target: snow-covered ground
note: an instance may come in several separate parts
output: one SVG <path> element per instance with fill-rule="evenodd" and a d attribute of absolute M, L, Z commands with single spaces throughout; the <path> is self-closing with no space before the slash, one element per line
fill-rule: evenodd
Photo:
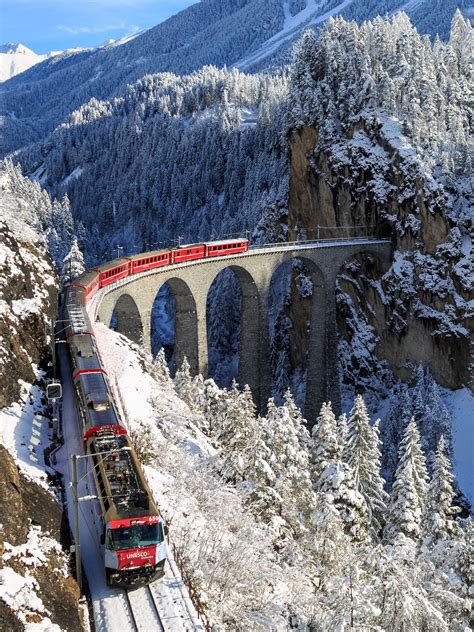
<path fill-rule="evenodd" d="M 50 551 L 54 551 L 60 559 L 63 555 L 60 544 L 37 526 L 31 525 L 27 540 L 24 544 L 14 546 L 6 541 L 2 560 L 7 566 L 0 569 L 0 598 L 13 610 L 24 625 L 25 632 L 61 632 L 61 628 L 50 620 L 48 611 L 38 593 L 40 586 L 30 570 L 48 563 L 47 556 Z M 49 420 L 44 414 L 44 407 L 41 403 L 42 390 L 38 386 L 21 382 L 22 389 L 20 401 L 0 410 L 0 443 L 6 447 L 22 474 L 46 490 L 50 489 L 46 474 L 55 474 L 44 462 L 44 450 L 50 445 L 52 430 L 49 426 Z M 12 557 L 25 571 L 21 574 L 7 565 Z M 68 576 L 68 572 L 65 556 L 63 566 L 56 571 Z M 4 630 L 0 620 L 0 630 Z"/>
<path fill-rule="evenodd" d="M 51 430 L 49 426 L 49 421 L 44 415 L 44 410 L 40 400 L 43 392 L 39 387 L 22 382 L 22 388 L 21 401 L 13 403 L 11 406 L 0 410 L 0 443 L 4 445 L 12 456 L 20 469 L 27 477 L 33 480 L 44 488 L 48 490 L 47 477 L 47 472 L 49 468 L 45 465 L 43 453 L 44 449 L 49 446 L 51 439 Z"/>
<path fill-rule="evenodd" d="M 269 39 L 257 50 L 240 60 L 234 65 L 239 69 L 244 70 L 260 62 L 274 53 L 284 44 L 292 40 L 304 28 L 321 24 L 330 17 L 339 13 L 345 8 L 353 2 L 353 0 L 344 0 L 339 4 L 330 10 L 321 14 L 320 12 L 322 4 L 320 0 L 308 0 L 306 8 L 292 16 L 289 10 L 288 3 L 284 2 L 285 20 L 283 29 Z"/>

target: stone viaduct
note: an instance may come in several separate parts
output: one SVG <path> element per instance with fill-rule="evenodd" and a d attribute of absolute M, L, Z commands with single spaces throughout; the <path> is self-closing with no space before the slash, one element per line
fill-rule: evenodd
<path fill-rule="evenodd" d="M 367 239 L 342 242 L 280 245 L 251 249 L 248 253 L 183 263 L 127 277 L 100 290 L 95 297 L 91 316 L 109 325 L 114 311 L 117 317 L 118 330 L 135 342 L 141 342 L 150 351 L 151 315 L 154 300 L 162 285 L 168 283 L 175 296 L 176 304 L 174 364 L 179 367 L 185 355 L 194 374 L 199 372 L 206 377 L 208 368 L 207 319 L 207 298 L 209 290 L 217 275 L 229 267 L 239 278 L 242 295 L 238 383 L 250 385 L 259 410 L 264 411 L 271 392 L 272 377 L 268 312 L 270 284 L 278 267 L 288 260 L 299 258 L 305 262 L 313 282 L 312 311 L 307 373 L 306 401 L 304 415 L 313 424 L 323 401 L 331 400 L 336 411 L 340 409 L 339 381 L 337 359 L 337 337 L 335 293 L 336 279 L 344 264 L 354 256 L 363 253 L 375 257 L 382 269 L 388 269 L 391 259 L 391 242 L 386 240 Z"/>

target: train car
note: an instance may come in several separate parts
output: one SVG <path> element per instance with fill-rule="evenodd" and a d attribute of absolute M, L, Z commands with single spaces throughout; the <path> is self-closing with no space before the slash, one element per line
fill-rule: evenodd
<path fill-rule="evenodd" d="M 236 254 L 248 251 L 248 240 L 244 239 L 240 240 L 225 240 L 210 242 L 206 243 L 206 257 L 212 257 Z"/>
<path fill-rule="evenodd" d="M 138 458 L 128 435 L 112 436 L 91 436 L 87 443 L 87 450 L 92 455 L 94 476 L 101 509 L 101 542 L 104 547 L 104 554 L 107 582 L 109 586 L 125 587 L 148 583 L 163 576 L 166 557 L 165 537 L 167 529 L 144 476 Z"/>
<path fill-rule="evenodd" d="M 126 430 L 120 419 L 108 381 L 107 373 L 102 366 L 86 307 L 90 279 L 87 273 L 66 289 L 64 315 L 68 323 L 66 333 L 72 364 L 73 381 L 76 389 L 83 431 L 85 450 L 93 462 L 92 470 L 98 499 L 101 542 L 104 547 L 105 570 L 107 583 L 112 586 L 127 587 L 147 583 L 163 576 L 166 557 L 165 535 L 166 526 L 144 477 L 139 461 Z"/>
<path fill-rule="evenodd" d="M 169 265 L 171 261 L 171 250 L 162 250 L 140 254 L 129 258 L 131 262 L 131 274 L 133 274 L 162 266 Z"/>
<path fill-rule="evenodd" d="M 70 287 L 83 288 L 81 289 L 85 291 L 83 296 L 84 300 L 83 305 L 89 299 L 93 296 L 100 287 L 100 274 L 96 271 L 87 271 L 72 283 Z"/>
<path fill-rule="evenodd" d="M 190 244 L 181 246 L 172 250 L 172 258 L 171 263 L 178 263 L 197 259 L 204 258 L 206 254 L 206 248 L 205 244 Z"/>
<path fill-rule="evenodd" d="M 99 274 L 99 284 L 101 288 L 105 286 L 129 275 L 131 267 L 131 263 L 129 258 L 121 258 L 94 268 L 93 270 Z"/>

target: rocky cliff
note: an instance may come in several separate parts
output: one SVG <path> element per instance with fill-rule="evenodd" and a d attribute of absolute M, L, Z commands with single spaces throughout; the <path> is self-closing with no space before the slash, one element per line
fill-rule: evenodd
<path fill-rule="evenodd" d="M 35 227 L 35 208 L 20 194 L 16 195 L 6 183 L 0 172 L 0 263 L 1 267 L 0 286 L 0 573 L 0 630 L 25 630 L 31 624 L 39 624 L 52 632 L 63 630 L 79 632 L 83 629 L 78 604 L 79 590 L 69 568 L 69 528 L 65 513 L 58 499 L 61 495 L 60 482 L 46 463 L 45 454 L 49 451 L 53 437 L 51 418 L 43 390 L 51 358 L 49 347 L 49 327 L 56 314 L 58 288 L 55 273 L 46 250 L 45 240 Z"/>
<path fill-rule="evenodd" d="M 348 263 L 340 278 L 337 301 L 339 330 L 341 335 L 340 356 L 346 381 L 359 383 L 371 374 L 375 365 L 383 372 L 386 365 L 399 378 L 408 379 L 411 367 L 419 363 L 429 367 L 438 383 L 449 388 L 457 388 L 469 383 L 469 331 L 473 324 L 468 302 L 471 294 L 469 218 L 454 211 L 460 191 L 444 189 L 424 167 L 416 153 L 403 143 L 403 136 L 387 124 L 371 125 L 361 122 L 342 140 L 329 147 L 320 143 L 318 131 L 310 126 L 292 132 L 290 140 L 291 167 L 288 222 L 290 239 L 370 234 L 392 237 L 395 263 L 384 275 L 375 259 L 362 256 Z M 307 308 L 300 306 L 293 316 L 295 334 L 306 330 Z"/>

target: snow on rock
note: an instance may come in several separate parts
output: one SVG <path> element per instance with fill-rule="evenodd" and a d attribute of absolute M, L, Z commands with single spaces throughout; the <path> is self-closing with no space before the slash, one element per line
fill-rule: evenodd
<path fill-rule="evenodd" d="M 60 495 L 55 472 L 47 465 L 46 456 L 51 449 L 55 427 L 43 392 L 50 353 L 49 340 L 50 324 L 56 316 L 57 300 L 57 282 L 47 250 L 48 221 L 54 213 L 58 220 L 63 208 L 60 203 L 53 206 L 48 195 L 21 175 L 12 165 L 3 163 L 0 173 L 0 351 L 0 478 L 0 521 L 3 526 L 0 541 L 3 550 L 2 561 L 5 567 L 0 572 L 0 629 L 17 629 L 19 621 L 25 630 L 33 632 L 58 632 L 62 629 L 77 632 L 82 631 L 81 616 L 78 611 L 76 587 L 68 568 L 68 558 L 60 543 L 67 545 L 67 532 L 64 528 L 62 510 L 57 500 Z"/>
<path fill-rule="evenodd" d="M 62 554 L 62 548 L 56 540 L 44 534 L 39 526 L 32 525 L 29 532 L 27 541 L 22 545 L 14 546 L 6 542 L 4 546 L 3 561 L 7 562 L 13 558 L 17 558 L 23 565 L 37 567 L 47 563 L 47 556 L 52 550 Z M 64 566 L 58 570 L 65 576 L 67 575 L 67 567 Z"/>
<path fill-rule="evenodd" d="M 4 445 L 12 456 L 20 469 L 24 474 L 45 489 L 49 489 L 48 479 L 48 469 L 44 460 L 44 451 L 50 444 L 51 438 L 48 418 L 44 416 L 44 407 L 41 402 L 42 391 L 39 386 L 21 382 L 21 399 L 8 407 L 0 409 L 0 443 Z"/>
<path fill-rule="evenodd" d="M 37 595 L 35 591 L 39 588 L 36 580 L 30 576 L 23 576 L 13 570 L 7 567 L 0 570 L 0 597 L 12 610 L 18 614 L 18 618 L 24 623 L 25 628 L 25 632 L 62 632 L 62 628 L 57 625 L 52 623 L 48 616 L 44 616 L 47 612 L 42 601 Z"/>

